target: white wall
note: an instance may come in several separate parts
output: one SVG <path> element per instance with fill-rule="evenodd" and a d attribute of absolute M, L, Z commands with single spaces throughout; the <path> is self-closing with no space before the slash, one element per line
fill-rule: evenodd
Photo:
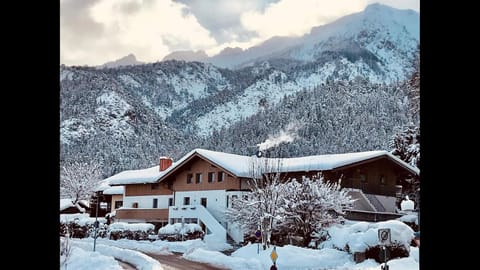
<path fill-rule="evenodd" d="M 169 198 L 173 198 L 173 195 L 150 195 L 148 196 L 124 196 L 124 200 L 123 205 L 124 208 L 132 208 L 132 204 L 135 202 L 139 203 L 138 204 L 138 208 L 148 208 L 152 209 L 153 205 L 153 200 L 154 198 L 158 199 L 158 204 L 157 208 L 163 209 L 167 209 L 168 208 L 168 204 Z"/>
<path fill-rule="evenodd" d="M 201 198 L 207 198 L 207 209 L 217 220 L 222 221 L 224 220 L 224 213 L 226 206 L 226 195 L 225 190 L 206 190 L 204 191 L 177 191 L 175 195 L 175 206 L 182 206 L 184 201 L 184 197 L 190 197 L 190 205 L 201 205 Z"/>

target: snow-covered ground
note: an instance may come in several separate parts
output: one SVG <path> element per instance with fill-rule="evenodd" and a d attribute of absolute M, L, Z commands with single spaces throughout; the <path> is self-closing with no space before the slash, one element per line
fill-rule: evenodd
<path fill-rule="evenodd" d="M 228 256 L 220 251 L 232 248 L 228 244 L 214 246 L 210 246 L 199 239 L 180 242 L 155 241 L 113 240 L 98 238 L 96 245 L 96 252 L 92 253 L 93 243 L 92 237 L 84 239 L 70 239 L 73 249 L 68 261 L 68 270 L 89 269 L 118 269 L 118 262 L 112 258 L 120 258 L 124 261 L 135 265 L 140 269 L 163 269 L 160 263 L 144 254 L 149 253 L 163 255 L 169 255 L 173 252 L 182 252 L 184 259 L 206 263 L 230 269 L 269 269 L 272 264 L 270 256 L 274 247 L 264 250 L 256 244 L 249 244 L 237 250 Z M 278 269 L 283 269 L 295 270 L 299 269 L 366 270 L 380 270 L 380 264 L 372 259 L 356 264 L 351 253 L 338 249 L 347 244 L 357 250 L 363 250 L 368 246 L 375 245 L 378 228 L 390 228 L 392 232 L 392 242 L 407 244 L 411 240 L 413 232 L 409 227 L 398 221 L 387 221 L 378 223 L 356 222 L 351 222 L 333 227 L 328 231 L 332 238 L 324 243 L 322 249 L 309 249 L 288 245 L 281 247 L 276 247 L 278 258 L 276 262 Z M 419 270 L 419 248 L 409 246 L 410 253 L 409 257 L 398 259 L 393 259 L 387 262 L 392 270 Z"/>

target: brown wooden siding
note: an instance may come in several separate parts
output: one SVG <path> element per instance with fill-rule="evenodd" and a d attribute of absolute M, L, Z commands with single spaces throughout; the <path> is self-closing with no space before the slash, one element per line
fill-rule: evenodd
<path fill-rule="evenodd" d="M 330 172 L 327 179 L 336 180 L 343 174 L 342 186 L 344 187 L 361 189 L 365 193 L 376 194 L 390 196 L 395 196 L 396 188 L 395 190 L 395 185 L 400 184 L 404 181 L 408 173 L 408 172 L 400 167 L 392 161 L 385 157 L 380 159 L 375 160 L 369 163 L 365 163 L 347 168 Z M 364 176 L 365 181 L 362 182 L 362 177 Z M 383 183 L 381 179 L 383 176 Z"/>
<path fill-rule="evenodd" d="M 341 187 L 361 189 L 365 193 L 367 193 L 390 196 L 395 196 L 397 184 L 406 185 L 404 180 L 408 177 L 409 172 L 392 161 L 385 157 L 381 157 L 370 161 L 371 162 L 364 162 L 347 167 L 329 171 L 323 171 L 322 173 L 325 179 L 331 181 L 338 181 L 343 174 Z M 287 180 L 287 179 L 296 178 L 297 180 L 301 180 L 303 176 L 310 177 L 310 178 L 319 173 L 319 171 L 311 171 L 307 172 L 289 172 L 282 175 L 282 179 Z M 365 182 L 361 181 L 361 175 L 365 175 Z M 383 175 L 383 182 L 379 181 Z"/>
<path fill-rule="evenodd" d="M 168 220 L 168 209 L 118 209 L 116 212 L 116 219 L 133 219 L 149 221 L 153 221 Z"/>
<path fill-rule="evenodd" d="M 155 195 L 171 195 L 173 194 L 172 190 L 169 190 L 165 184 L 161 183 L 159 183 L 156 189 L 152 189 L 152 184 L 137 184 L 125 185 L 125 196 L 136 196 Z"/>
<path fill-rule="evenodd" d="M 185 191 L 208 190 L 217 190 L 240 189 L 240 181 L 237 177 L 230 175 L 226 172 L 199 157 L 195 157 L 187 163 L 170 178 L 170 181 L 174 180 L 172 187 L 174 191 Z M 208 172 L 213 172 L 215 176 L 214 182 L 208 183 Z M 224 179 L 222 182 L 218 182 L 218 172 L 224 172 Z M 201 183 L 196 183 L 196 176 L 197 172 L 202 174 L 202 179 Z M 187 174 L 191 174 L 193 175 L 191 184 L 187 184 Z"/>

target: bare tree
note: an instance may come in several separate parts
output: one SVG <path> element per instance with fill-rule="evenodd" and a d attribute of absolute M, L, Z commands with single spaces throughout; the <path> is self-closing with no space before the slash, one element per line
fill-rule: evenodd
<path fill-rule="evenodd" d="M 278 205 L 281 201 L 282 192 L 280 183 L 282 181 L 280 172 L 281 164 L 281 159 L 256 158 L 252 158 L 250 174 L 251 178 L 249 184 L 251 192 L 233 201 L 231 208 L 227 209 L 226 216 L 229 221 L 239 224 L 242 228 L 251 231 L 260 230 L 263 248 L 266 249 L 269 245 L 273 227 L 276 221 L 282 219 L 279 215 Z"/>
<path fill-rule="evenodd" d="M 282 201 L 280 205 L 281 213 L 284 218 L 280 225 L 283 231 L 296 234 L 302 237 L 304 246 L 308 246 L 312 238 L 312 233 L 319 232 L 322 228 L 342 221 L 346 210 L 352 206 L 353 201 L 345 190 L 341 190 L 341 185 L 337 182 L 333 182 L 325 181 L 320 173 L 317 177 L 309 178 L 303 178 L 300 182 L 294 179 L 284 184 L 282 189 L 283 191 Z"/>
<path fill-rule="evenodd" d="M 102 178 L 101 170 L 98 164 L 94 163 L 87 163 L 74 161 L 67 164 L 61 167 L 60 178 L 60 193 L 61 197 L 66 198 L 72 199 L 72 203 L 76 204 L 80 200 L 86 200 L 90 198 L 96 188 L 98 183 Z"/>

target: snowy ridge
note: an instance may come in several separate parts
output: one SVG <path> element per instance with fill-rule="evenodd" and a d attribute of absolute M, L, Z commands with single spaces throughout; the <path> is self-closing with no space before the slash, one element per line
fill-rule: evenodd
<path fill-rule="evenodd" d="M 309 34 L 296 38 L 277 37 L 244 51 L 234 49 L 232 56 L 247 62 L 243 66 L 233 69 L 220 68 L 208 63 L 178 61 L 172 60 L 146 64 L 102 69 L 86 67 L 60 67 L 61 107 L 60 137 L 61 143 L 61 160 L 76 159 L 88 153 L 88 158 L 105 164 L 104 175 L 109 176 L 126 169 L 144 168 L 150 166 L 160 153 L 177 158 L 194 147 L 225 149 L 232 152 L 245 153 L 245 142 L 268 136 L 264 128 L 249 119 L 264 119 L 265 111 L 281 112 L 270 118 L 274 128 L 282 128 L 282 123 L 292 122 L 290 111 L 295 111 L 284 105 L 283 109 L 277 106 L 285 100 L 293 100 L 309 93 L 318 92 L 320 97 L 331 97 L 331 93 L 341 88 L 340 84 L 351 85 L 349 92 L 360 95 L 362 81 L 368 80 L 367 90 L 374 92 L 367 97 L 370 102 L 357 102 L 354 106 L 374 106 L 382 110 L 381 116 L 365 108 L 362 117 L 373 115 L 369 122 L 377 125 L 373 140 L 363 131 L 342 137 L 332 131 L 338 126 L 344 128 L 360 121 L 357 117 L 348 119 L 334 119 L 337 114 L 332 114 L 336 107 L 319 108 L 311 111 L 308 116 L 297 114 L 297 118 L 306 118 L 307 122 L 299 137 L 289 145 L 289 156 L 309 149 L 294 145 L 303 142 L 332 153 L 374 149 L 387 149 L 388 138 L 397 127 L 404 125 L 407 117 L 403 110 L 409 105 L 406 98 L 403 107 L 395 106 L 392 100 L 405 98 L 404 88 L 388 92 L 384 83 L 403 82 L 412 70 L 412 61 L 418 52 L 419 32 L 419 15 L 416 11 L 395 9 L 382 5 L 374 4 L 367 7 L 365 11 L 347 16 L 329 24 L 313 28 Z M 242 126 L 243 137 L 232 137 L 230 129 L 234 125 Z M 305 99 L 297 99 L 297 107 L 319 107 Z M 317 139 L 316 130 L 325 128 L 331 138 Z M 228 63 L 228 50 L 221 56 Z M 327 147 L 328 142 L 338 138 L 337 142 Z M 357 110 L 338 106 L 339 109 Z M 353 102 L 345 101 L 346 107 Z"/>

